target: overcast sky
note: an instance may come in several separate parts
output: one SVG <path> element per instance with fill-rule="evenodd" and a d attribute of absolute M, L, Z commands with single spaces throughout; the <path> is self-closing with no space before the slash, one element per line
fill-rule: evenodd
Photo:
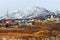
<path fill-rule="evenodd" d="M 0 0 L 0 16 L 4 15 L 5 13 L 6 15 L 7 7 L 9 11 L 16 10 L 26 9 L 26 8 L 34 6 L 39 6 L 47 9 L 51 11 L 60 10 L 60 0 Z"/>

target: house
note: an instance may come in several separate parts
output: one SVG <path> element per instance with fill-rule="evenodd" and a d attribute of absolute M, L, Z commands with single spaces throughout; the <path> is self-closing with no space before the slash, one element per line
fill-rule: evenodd
<path fill-rule="evenodd" d="M 47 16 L 46 20 L 55 21 L 59 20 L 58 19 L 56 15 L 47 15 Z"/>
<path fill-rule="evenodd" d="M 31 24 L 30 21 L 32 19 L 14 19 L 14 23 L 15 22 L 19 23 L 20 27 L 22 25 L 30 25 Z"/>

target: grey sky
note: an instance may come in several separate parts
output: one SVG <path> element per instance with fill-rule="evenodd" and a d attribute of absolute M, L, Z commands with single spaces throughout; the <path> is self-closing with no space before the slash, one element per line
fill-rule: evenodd
<path fill-rule="evenodd" d="M 51 11 L 60 10 L 60 0 L 0 0 L 0 16 L 1 16 L 5 14 L 6 14 L 7 9 L 8 7 L 9 11 L 16 10 L 25 9 L 29 7 L 35 6 L 39 6 L 47 9 Z"/>

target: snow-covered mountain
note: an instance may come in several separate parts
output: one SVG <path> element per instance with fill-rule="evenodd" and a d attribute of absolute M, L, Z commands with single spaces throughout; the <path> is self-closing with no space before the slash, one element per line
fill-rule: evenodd
<path fill-rule="evenodd" d="M 23 19 L 36 18 L 43 18 L 41 17 L 46 18 L 46 15 L 56 15 L 60 14 L 60 10 L 59 12 L 52 12 L 44 8 L 34 6 L 31 8 L 26 10 L 25 12 L 20 10 L 21 11 L 14 11 L 9 13 L 7 18 L 7 14 L 3 16 L 0 17 L 0 19 L 8 18 L 11 19 Z"/>
<path fill-rule="evenodd" d="M 54 14 L 56 14 L 59 19 L 60 17 L 60 11 L 58 10 L 54 12 L 56 13 Z"/>
<path fill-rule="evenodd" d="M 44 8 L 36 7 L 32 7 L 30 10 L 28 9 L 23 17 L 24 18 L 33 18 L 38 17 L 36 18 L 45 17 L 47 15 L 54 15 L 54 13 L 49 11 Z"/>
<path fill-rule="evenodd" d="M 24 13 L 23 11 L 14 11 L 10 12 L 10 13 L 0 17 L 0 19 L 6 19 L 4 18 L 15 19 L 21 19 Z M 7 15 L 8 15 L 8 16 L 7 17 Z"/>

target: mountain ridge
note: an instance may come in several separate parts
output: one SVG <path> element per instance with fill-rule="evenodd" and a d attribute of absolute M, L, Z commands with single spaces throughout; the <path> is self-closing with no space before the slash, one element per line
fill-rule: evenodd
<path fill-rule="evenodd" d="M 0 19 L 8 18 L 11 19 L 24 19 L 37 18 L 43 18 L 41 17 L 45 18 L 46 15 L 56 15 L 60 17 L 60 11 L 54 12 L 52 12 L 44 8 L 42 8 L 34 6 L 35 7 L 33 7 L 30 9 L 29 9 L 26 11 L 25 12 L 20 10 L 20 11 L 13 12 L 8 15 L 10 17 L 7 17 L 7 14 L 3 16 L 0 17 Z"/>

